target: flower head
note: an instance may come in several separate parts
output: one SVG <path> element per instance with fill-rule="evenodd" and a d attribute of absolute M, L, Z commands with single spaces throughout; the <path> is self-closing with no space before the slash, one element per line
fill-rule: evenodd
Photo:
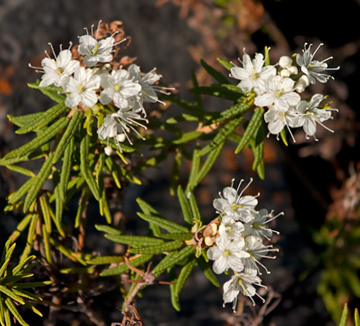
<path fill-rule="evenodd" d="M 110 114 L 105 117 L 104 122 L 99 128 L 97 132 L 100 139 L 109 141 L 110 138 L 112 138 L 119 149 L 121 153 L 122 151 L 120 143 L 127 139 L 130 144 L 132 144 L 132 142 L 128 135 L 128 131 L 132 130 L 141 137 L 140 133 L 133 126 L 139 126 L 145 129 L 147 127 L 138 121 L 142 121 L 147 122 L 147 120 L 135 112 L 130 108 L 121 109 L 114 113 Z"/>
<path fill-rule="evenodd" d="M 94 71 L 90 69 L 86 69 L 82 66 L 78 66 L 74 72 L 74 77 L 68 77 L 64 83 L 64 90 L 67 95 L 65 102 L 65 105 L 71 108 L 81 103 L 91 108 L 95 105 L 98 99 L 96 93 L 100 86 L 100 77 L 94 74 Z"/>
<path fill-rule="evenodd" d="M 253 219 L 253 211 L 258 202 L 256 198 L 258 196 L 242 196 L 245 190 L 248 188 L 252 181 L 251 179 L 247 186 L 239 193 L 239 189 L 241 185 L 244 180 L 241 180 L 236 190 L 233 186 L 234 180 L 232 180 L 232 187 L 224 187 L 223 194 L 219 193 L 220 198 L 214 199 L 213 204 L 214 208 L 221 214 L 233 217 L 234 219 L 238 219 L 244 222 L 248 221 Z"/>
<path fill-rule="evenodd" d="M 45 50 L 46 57 L 41 62 L 41 68 L 32 67 L 38 70 L 38 72 L 42 72 L 44 73 L 41 77 L 40 87 L 45 87 L 53 84 L 58 87 L 63 87 L 66 77 L 70 76 L 75 70 L 79 65 L 79 61 L 75 60 L 72 60 L 72 55 L 70 49 L 62 50 L 62 46 L 60 46 L 60 51 L 57 56 L 51 43 L 49 43 L 50 46 L 55 59 L 52 59 Z"/>
<path fill-rule="evenodd" d="M 303 51 L 303 55 L 297 53 L 296 60 L 297 64 L 301 67 L 302 72 L 308 76 L 311 84 L 315 84 L 317 79 L 320 83 L 325 83 L 331 76 L 322 72 L 332 70 L 338 70 L 340 67 L 333 68 L 329 68 L 326 62 L 333 58 L 330 57 L 321 61 L 315 60 L 314 61 L 314 57 L 316 53 L 323 44 L 320 44 L 314 52 L 315 53 L 311 53 L 312 44 L 308 45 L 308 47 L 306 42 Z"/>
<path fill-rule="evenodd" d="M 124 109 L 128 107 L 129 105 L 128 99 L 133 96 L 135 96 L 140 93 L 141 89 L 141 85 L 129 78 L 129 72 L 123 69 L 118 69 L 120 70 L 113 71 L 109 74 L 105 73 L 101 75 L 101 86 L 104 88 L 100 95 L 100 102 L 105 105 L 113 101 L 116 107 Z"/>
<path fill-rule="evenodd" d="M 232 276 L 230 280 L 223 284 L 223 296 L 224 304 L 231 302 L 234 304 L 232 306 L 234 313 L 236 309 L 237 299 L 239 292 L 250 298 L 254 306 L 255 303 L 252 297 L 255 295 L 262 299 L 263 303 L 265 300 L 261 296 L 256 293 L 256 290 L 253 284 L 264 287 L 261 283 L 261 279 L 257 276 L 253 274 L 244 273 L 240 273 Z"/>
<path fill-rule="evenodd" d="M 276 110 L 281 111 L 287 111 L 290 106 L 296 106 L 301 99 L 300 95 L 294 92 L 294 81 L 289 78 L 284 78 L 278 75 L 269 78 L 265 86 L 265 94 L 256 97 L 254 101 L 255 105 L 263 107 L 269 106 L 273 106 Z"/>
<path fill-rule="evenodd" d="M 245 94 L 253 90 L 258 94 L 262 94 L 265 90 L 266 80 L 271 76 L 275 76 L 276 72 L 275 67 L 270 65 L 264 67 L 265 60 L 263 55 L 259 53 L 256 54 L 254 59 L 252 61 L 249 55 L 245 53 L 242 61 L 243 67 L 239 67 L 235 66 L 230 69 L 230 77 L 241 80 L 238 86 Z"/>
<path fill-rule="evenodd" d="M 243 238 L 241 237 L 235 241 L 232 241 L 225 237 L 216 237 L 216 246 L 211 247 L 207 251 L 207 255 L 209 259 L 214 260 L 213 269 L 216 274 L 220 274 L 229 269 L 230 268 L 235 271 L 238 272 L 242 271 L 244 268 L 241 258 L 245 258 L 251 256 L 243 250 L 245 243 Z"/>

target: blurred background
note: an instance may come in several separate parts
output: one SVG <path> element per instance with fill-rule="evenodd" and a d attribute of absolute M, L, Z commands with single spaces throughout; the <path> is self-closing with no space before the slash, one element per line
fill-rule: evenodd
<path fill-rule="evenodd" d="M 15 128 L 7 119 L 7 114 L 18 115 L 41 111 L 51 106 L 51 101 L 37 91 L 27 87 L 27 83 L 34 82 L 39 76 L 28 64 L 39 66 L 45 50 L 51 52 L 47 43 L 51 41 L 56 51 L 61 43 L 66 48 L 69 42 L 77 43 L 77 37 L 101 19 L 105 22 L 119 20 L 123 22 L 125 31 L 133 40 L 124 54 L 137 59 L 136 63 L 146 72 L 155 67 L 163 77 L 162 83 L 178 84 L 180 96 L 191 100 L 190 87 L 191 72 L 195 71 L 200 85 L 208 85 L 213 81 L 200 66 L 200 59 L 221 70 L 215 58 L 236 62 L 245 47 L 248 54 L 262 52 L 265 46 L 271 46 L 270 57 L 273 64 L 281 56 L 300 52 L 306 42 L 314 44 L 324 43 L 315 57 L 320 60 L 333 56 L 328 66 L 342 68 L 332 74 L 336 79 L 310 88 L 312 93 L 327 94 L 339 112 L 327 125 L 334 133 L 318 127 L 318 141 L 306 140 L 302 132 L 295 134 L 296 144 L 290 143 L 288 147 L 271 136 L 265 144 L 266 177 L 263 182 L 251 171 L 252 153 L 245 151 L 236 157 L 232 146 L 227 146 L 213 172 L 198 189 L 197 198 L 209 221 L 215 217 L 212 202 L 219 191 L 236 179 L 255 177 L 249 192 L 261 192 L 260 206 L 285 212 L 285 216 L 279 217 L 273 227 L 280 232 L 275 244 L 280 250 L 277 260 L 264 262 L 272 273 L 264 276 L 264 284 L 269 285 L 266 306 L 245 307 L 246 314 L 234 315 L 230 307 L 222 308 L 222 289 L 214 288 L 201 273 L 194 273 L 185 286 L 180 299 L 182 310 L 179 314 L 171 306 L 168 287 L 159 285 L 145 290 L 142 298 L 137 299 L 137 306 L 145 325 L 278 325 L 334 325 L 339 319 L 343 304 L 348 302 L 351 309 L 360 306 L 360 216 L 359 207 L 360 193 L 359 136 L 360 124 L 358 102 L 360 71 L 360 0 L 343 0 L 335 4 L 328 1 L 250 0 L 53 0 L 0 0 L 0 158 L 26 141 L 26 137 L 14 134 Z M 176 198 L 169 196 L 169 174 L 165 166 L 146 173 L 144 186 L 133 186 L 128 191 L 129 204 L 125 207 L 126 225 L 134 231 L 143 229 L 146 225 L 137 221 L 135 199 L 139 195 L 166 216 L 173 213 Z M 108 325 L 122 319 L 121 309 L 122 299 L 118 288 L 91 297 L 89 302 L 99 315 L 99 325 Z M 0 174 L 0 205 L 4 207 L 6 196 L 24 182 L 18 175 L 1 167 Z M 56 325 L 95 325 L 85 313 L 64 309 L 58 314 Z M 19 217 L 0 213 L 1 237 L 5 240 L 16 226 Z M 96 243 L 105 253 L 108 245 L 101 234 L 94 234 L 88 236 L 88 245 L 93 251 Z M 205 99 L 209 110 L 224 110 L 227 104 L 213 99 Z M 25 319 L 33 318 L 31 325 L 50 325 L 49 321 L 29 316 Z M 182 109 L 172 105 L 165 114 L 170 116 Z M 182 181 L 187 182 L 186 170 Z"/>

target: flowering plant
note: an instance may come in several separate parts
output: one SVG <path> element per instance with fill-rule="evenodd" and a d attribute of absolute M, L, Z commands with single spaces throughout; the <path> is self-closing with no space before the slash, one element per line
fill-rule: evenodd
<path fill-rule="evenodd" d="M 201 86 L 193 79 L 195 103 L 179 99 L 174 89 L 159 86 L 161 75 L 157 74 L 155 68 L 145 73 L 134 63 L 135 59 L 119 55 L 128 43 L 120 21 L 109 24 L 99 23 L 97 29 L 80 36 L 78 45 L 56 53 L 51 45 L 53 58 L 47 53 L 37 70 L 41 74 L 41 80 L 28 86 L 39 90 L 57 103 L 48 110 L 17 117 L 9 116 L 9 120 L 19 127 L 17 134 L 33 132 L 37 135 L 24 145 L 9 152 L 0 160 L 0 164 L 30 178 L 18 189 L 9 195 L 5 211 L 21 211 L 25 215 L 5 245 L 0 275 L 8 275 L 7 268 L 16 240 L 27 231 L 27 241 L 17 267 L 0 290 L 0 324 L 10 326 L 10 312 L 22 326 L 27 324 L 11 301 L 16 300 L 36 313 L 42 313 L 21 298 L 25 297 L 37 303 L 57 292 L 57 301 L 51 305 L 60 310 L 62 300 L 75 297 L 83 312 L 85 305 L 79 290 L 92 295 L 98 290 L 87 286 L 91 280 L 123 275 L 132 270 L 128 281 L 117 280 L 124 296 L 124 325 L 133 323 L 139 316 L 134 304 L 134 296 L 147 285 L 163 282 L 156 279 L 167 272 L 173 307 L 180 311 L 179 294 L 194 266 L 198 265 L 212 284 L 220 286 L 215 274 L 233 272 L 231 279 L 224 284 L 223 303 L 232 302 L 236 312 L 237 297 L 241 293 L 255 304 L 254 296 L 260 297 L 254 286 L 261 286 L 261 270 L 269 270 L 260 262 L 260 258 L 275 258 L 267 253 L 278 251 L 269 242 L 277 232 L 268 227 L 269 223 L 281 214 L 274 215 L 266 209 L 256 210 L 258 196 L 242 195 L 250 184 L 240 191 L 242 180 L 237 189 L 227 186 L 213 204 L 218 216 L 214 219 L 205 218 L 201 213 L 196 200 L 196 189 L 218 160 L 227 140 L 236 144 L 236 153 L 249 146 L 254 154 L 253 169 L 264 179 L 264 145 L 263 116 L 271 134 L 280 135 L 286 143 L 285 127 L 303 127 L 307 136 L 315 136 L 316 123 L 321 124 L 331 117 L 331 108 L 321 106 L 324 96 L 316 94 L 309 100 L 301 100 L 299 93 L 316 81 L 325 82 L 330 77 L 323 72 L 329 69 L 325 61 L 315 61 L 309 47 L 305 47 L 303 55 L 297 55 L 296 60 L 301 69 L 299 74 L 290 57 L 281 57 L 278 70 L 269 64 L 268 54 L 257 54 L 254 60 L 244 53 L 241 67 L 219 60 L 230 72 L 230 77 L 241 80 L 238 85 L 231 84 L 228 78 L 202 61 L 202 65 L 218 83 L 210 86 Z M 163 160 L 172 164 L 170 193 L 178 196 L 183 222 L 178 223 L 162 216 L 154 207 L 138 197 L 137 202 L 141 210 L 137 215 L 149 224 L 148 236 L 125 234 L 113 217 L 117 211 L 123 214 L 124 198 L 127 186 L 132 183 L 141 184 L 144 170 L 160 165 Z M 94 228 L 104 233 L 107 239 L 126 246 L 126 255 L 99 255 L 95 247 L 89 254 L 85 249 L 85 236 L 89 204 L 95 201 L 107 224 L 96 224 Z M 25 285 L 15 283 L 26 276 L 33 265 L 28 263 L 36 259 L 43 265 L 50 281 L 29 282 L 28 287 L 48 286 L 42 297 L 18 290 Z M 224 98 L 234 103 L 223 112 L 206 112 L 202 102 L 202 94 Z M 160 106 L 167 108 L 171 102 L 184 107 L 188 112 L 163 121 Z M 43 160 L 38 173 L 14 164 L 31 160 Z M 69 278 L 60 282 L 68 284 L 73 276 L 77 277 L 78 287 L 69 287 L 61 293 L 57 291 L 60 281 L 58 275 Z M 188 179 L 183 187 L 181 168 L 185 160 L 192 164 Z M 63 218 L 76 197 L 78 204 L 75 211 L 68 219 Z M 152 258 L 158 254 L 162 258 L 152 270 Z M 247 123 L 245 115 L 251 111 L 255 112 Z M 188 131 L 192 123 L 196 121 L 196 129 Z M 66 258 L 66 267 L 63 266 L 60 254 Z M 128 289 L 124 287 L 125 282 L 133 283 Z M 68 245 L 71 238 L 77 246 Z M 214 260 L 211 268 L 208 260 Z M 26 264 L 25 271 L 18 275 Z"/>

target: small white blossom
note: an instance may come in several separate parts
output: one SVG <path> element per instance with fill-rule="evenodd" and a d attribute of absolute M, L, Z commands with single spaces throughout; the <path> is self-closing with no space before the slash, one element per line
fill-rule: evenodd
<path fill-rule="evenodd" d="M 340 67 L 333 68 L 329 68 L 326 62 L 333 58 L 331 57 L 321 61 L 315 60 L 314 61 L 314 57 L 316 53 L 323 44 L 320 44 L 314 52 L 315 53 L 311 53 L 312 43 L 307 48 L 307 43 L 305 43 L 303 51 L 303 55 L 297 53 L 296 60 L 297 64 L 301 67 L 302 72 L 308 76 L 311 84 L 315 84 L 317 80 L 322 83 L 326 83 L 329 78 L 333 77 L 322 72 L 326 71 L 333 70 L 338 70 Z"/>
<path fill-rule="evenodd" d="M 337 109 L 323 109 L 317 108 L 320 104 L 324 97 L 323 95 L 319 94 L 314 94 L 309 102 L 305 101 L 301 101 L 297 106 L 297 110 L 299 114 L 298 118 L 294 122 L 294 126 L 299 127 L 303 127 L 305 133 L 306 133 L 307 137 L 311 136 L 315 137 L 316 129 L 316 123 L 320 124 L 320 125 L 331 132 L 334 132 L 323 124 L 323 122 L 331 118 L 331 111 L 337 111 Z"/>
<path fill-rule="evenodd" d="M 263 107 L 270 106 L 274 106 L 277 110 L 282 111 L 287 111 L 290 106 L 295 106 L 299 103 L 301 99 L 300 95 L 294 92 L 294 81 L 289 78 L 283 78 L 279 75 L 270 77 L 267 81 L 265 89 L 265 94 L 256 97 L 254 101 L 255 105 Z"/>
<path fill-rule="evenodd" d="M 53 84 L 58 87 L 63 87 L 66 77 L 70 76 L 75 70 L 79 65 L 79 61 L 75 60 L 72 60 L 72 55 L 70 49 L 62 50 L 62 46 L 60 46 L 60 52 L 57 56 L 51 43 L 49 43 L 54 57 L 56 59 L 52 59 L 45 50 L 46 57 L 41 62 L 41 68 L 33 67 L 29 64 L 30 67 L 37 69 L 37 72 L 45 73 L 41 77 L 40 87 L 46 87 Z"/>
<path fill-rule="evenodd" d="M 280 133 L 286 125 L 287 129 L 288 127 L 289 132 L 293 139 L 293 141 L 295 141 L 294 137 L 289 127 L 292 123 L 298 117 L 299 113 L 292 107 L 287 110 L 289 111 L 279 111 L 272 107 L 269 107 L 269 109 L 264 115 L 264 119 L 267 124 L 268 122 L 268 127 L 269 133 L 279 136 Z"/>
<path fill-rule="evenodd" d="M 258 276 L 251 274 L 244 273 L 240 273 L 232 276 L 230 280 L 223 284 L 223 295 L 224 305 L 231 302 L 233 303 L 232 307 L 234 312 L 236 311 L 237 299 L 239 292 L 246 296 L 250 298 L 255 306 L 255 302 L 252 297 L 256 295 L 264 302 L 266 301 L 260 296 L 256 292 L 256 290 L 253 284 L 263 287 L 265 286 L 261 285 L 261 280 Z"/>
<path fill-rule="evenodd" d="M 244 229 L 244 227 L 242 223 L 238 221 L 237 221 L 231 216 L 223 216 L 219 228 L 219 233 L 221 237 L 226 237 L 231 240 L 235 240 L 240 238 Z"/>
<path fill-rule="evenodd" d="M 274 233 L 278 234 L 278 232 L 274 230 L 270 229 L 266 227 L 266 224 L 277 218 L 279 216 L 284 214 L 280 213 L 275 216 L 273 215 L 273 211 L 269 212 L 265 209 L 261 209 L 255 216 L 254 220 L 250 222 L 244 224 L 244 235 L 254 235 L 258 237 L 262 236 L 269 240 L 272 236 L 273 232 Z"/>
<path fill-rule="evenodd" d="M 265 91 L 266 87 L 265 87 L 267 79 L 271 76 L 275 76 L 276 70 L 274 66 L 270 65 L 264 67 L 265 60 L 263 55 L 259 53 L 255 55 L 255 59 L 251 60 L 249 55 L 245 53 L 242 61 L 243 67 L 239 67 L 235 66 L 230 69 L 230 76 L 241 81 L 237 86 L 245 93 L 249 92 L 253 89 L 257 94 L 261 94 Z"/>
<path fill-rule="evenodd" d="M 128 131 L 132 130 L 141 137 L 140 133 L 133 127 L 136 125 L 145 128 L 147 127 L 140 123 L 139 120 L 146 122 L 148 121 L 135 112 L 130 109 L 132 108 L 127 108 L 118 110 L 118 112 L 110 114 L 105 117 L 104 122 L 99 128 L 97 132 L 100 139 L 108 142 L 111 137 L 114 141 L 118 147 L 121 153 L 121 148 L 120 143 L 125 141 L 126 138 L 131 145 L 132 142 L 128 135 Z"/>
<path fill-rule="evenodd" d="M 141 85 L 129 78 L 129 72 L 123 69 L 118 69 L 120 70 L 113 71 L 109 74 L 105 73 L 101 75 L 101 86 L 104 88 L 100 95 L 100 102 L 105 105 L 113 101 L 115 105 L 119 108 L 126 108 L 130 105 L 128 99 L 135 96 L 141 92 Z"/>
<path fill-rule="evenodd" d="M 226 271 L 230 268 L 235 271 L 238 272 L 242 271 L 244 268 L 241 258 L 245 258 L 251 256 L 243 250 L 245 243 L 244 239 L 241 237 L 235 241 L 232 241 L 225 237 L 216 237 L 216 246 L 211 247 L 207 251 L 207 257 L 212 260 L 214 260 L 213 269 L 216 274 L 220 274 Z"/>
<path fill-rule="evenodd" d="M 245 251 L 249 253 L 250 257 L 243 259 L 245 268 L 244 269 L 245 273 L 252 274 L 256 275 L 257 274 L 261 275 L 262 274 L 259 269 L 258 265 L 262 267 L 268 275 L 270 273 L 266 267 L 266 266 L 258 261 L 262 258 L 266 258 L 275 259 L 275 256 L 267 256 L 267 252 L 278 252 L 278 249 L 273 249 L 272 245 L 265 246 L 263 243 L 262 238 L 255 236 L 248 236 L 245 240 L 246 245 L 245 246 Z"/>
<path fill-rule="evenodd" d="M 96 93 L 100 86 L 100 77 L 94 74 L 91 69 L 86 69 L 82 66 L 78 66 L 74 72 L 74 77 L 67 77 L 65 83 L 64 90 L 67 95 L 65 102 L 65 105 L 71 108 L 81 103 L 91 108 L 97 103 L 98 99 Z"/>
<path fill-rule="evenodd" d="M 84 62 L 86 66 L 91 67 L 95 65 L 99 62 L 103 63 L 106 62 L 110 62 L 113 58 L 112 52 L 115 40 L 113 36 L 108 37 L 99 41 L 90 35 L 84 35 L 79 38 L 79 44 L 78 51 L 84 58 Z"/>
<path fill-rule="evenodd" d="M 220 198 L 214 199 L 213 204 L 214 208 L 221 214 L 231 216 L 236 219 L 240 219 L 241 221 L 246 222 L 253 219 L 253 214 L 254 208 L 258 202 L 256 198 L 258 196 L 242 196 L 244 192 L 249 186 L 251 184 L 252 180 L 249 183 L 240 193 L 238 193 L 241 185 L 244 180 L 241 180 L 239 184 L 237 189 L 233 188 L 234 179 L 231 187 L 225 187 L 223 191 L 223 195 L 219 193 Z"/>

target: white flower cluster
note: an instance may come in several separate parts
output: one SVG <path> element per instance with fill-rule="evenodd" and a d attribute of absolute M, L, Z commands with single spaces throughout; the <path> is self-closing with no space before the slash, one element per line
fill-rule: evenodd
<path fill-rule="evenodd" d="M 104 122 L 99 128 L 97 132 L 100 139 L 108 142 L 112 137 L 121 152 L 121 147 L 119 143 L 127 139 L 131 145 L 132 143 L 127 133 L 131 130 L 140 135 L 134 126 L 139 126 L 146 129 L 146 126 L 138 121 L 147 122 L 145 110 L 143 106 L 144 101 L 153 102 L 161 102 L 155 92 L 163 92 L 161 87 L 153 85 L 160 80 L 161 75 L 154 73 L 156 68 L 145 74 L 141 73 L 140 69 L 136 64 L 131 64 L 128 69 L 116 68 L 111 63 L 115 46 L 126 40 L 115 42 L 115 33 L 101 40 L 97 39 L 98 31 L 94 34 L 92 26 L 91 35 L 86 28 L 87 34 L 79 37 L 79 45 L 77 49 L 77 54 L 81 55 L 83 64 L 78 60 L 73 60 L 72 52 L 70 51 L 71 43 L 69 49 L 63 50 L 60 45 L 60 52 L 57 56 L 51 44 L 50 44 L 54 59 L 45 51 L 47 57 L 41 61 L 41 67 L 32 67 L 43 73 L 39 87 L 46 87 L 52 85 L 63 88 L 61 93 L 66 94 L 65 105 L 72 108 L 80 105 L 84 108 L 93 108 L 99 101 L 102 105 L 113 104 L 116 108 L 117 112 L 109 114 L 104 118 Z M 111 151 L 111 147 L 107 146 L 105 151 L 108 155 Z"/>
<path fill-rule="evenodd" d="M 311 84 L 318 82 L 324 83 L 332 77 L 323 72 L 331 70 L 336 70 L 340 68 L 329 68 L 326 62 L 333 57 L 330 57 L 322 61 L 315 60 L 314 57 L 319 48 L 322 44 L 311 54 L 311 45 L 304 44 L 303 54 L 298 54 L 294 55 L 294 59 L 287 56 L 282 56 L 276 65 L 265 65 L 265 59 L 263 55 L 258 53 L 252 61 L 248 54 L 244 53 L 242 61 L 242 67 L 235 66 L 230 69 L 230 77 L 240 80 L 238 87 L 245 93 L 255 92 L 255 96 L 254 105 L 261 107 L 267 107 L 268 110 L 263 117 L 268 125 L 269 133 L 279 136 L 280 132 L 286 127 L 292 137 L 293 141 L 295 141 L 290 128 L 295 128 L 302 127 L 307 137 L 312 136 L 317 140 L 315 136 L 317 123 L 332 132 L 330 129 L 324 126 L 323 122 L 331 118 L 331 111 L 336 111 L 338 110 L 321 104 L 325 97 L 320 94 L 316 94 L 309 100 L 302 100 L 300 94 Z M 300 66 L 300 72 L 296 65 Z"/>
<path fill-rule="evenodd" d="M 274 216 L 272 211 L 269 213 L 265 208 L 258 211 L 255 208 L 258 203 L 257 196 L 242 196 L 252 181 L 239 193 L 243 179 L 235 190 L 233 181 L 231 187 L 225 187 L 222 194 L 219 192 L 220 198 L 215 199 L 213 203 L 214 207 L 221 216 L 221 220 L 218 229 L 215 244 L 207 250 L 207 258 L 214 260 L 213 267 L 214 272 L 218 274 L 232 270 L 235 274 L 223 285 L 223 297 L 224 303 L 233 302 L 233 310 L 235 310 L 239 293 L 249 297 L 255 306 L 253 296 L 257 296 L 264 300 L 256 291 L 254 285 L 264 287 L 261 282 L 259 265 L 269 274 L 268 270 L 259 260 L 262 258 L 276 258 L 273 256 L 268 256 L 267 254 L 278 250 L 269 245 L 264 244 L 264 239 L 270 240 L 273 234 L 278 233 L 265 225 L 283 213 Z"/>

